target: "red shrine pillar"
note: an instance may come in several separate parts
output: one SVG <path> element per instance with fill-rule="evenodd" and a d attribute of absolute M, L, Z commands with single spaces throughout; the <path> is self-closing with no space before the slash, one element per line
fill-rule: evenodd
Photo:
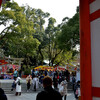
<path fill-rule="evenodd" d="M 81 100 L 100 100 L 100 0 L 80 0 L 80 61 L 81 77 Z"/>
<path fill-rule="evenodd" d="M 0 6 L 1 8 L 2 1 L 3 0 L 0 0 Z"/>

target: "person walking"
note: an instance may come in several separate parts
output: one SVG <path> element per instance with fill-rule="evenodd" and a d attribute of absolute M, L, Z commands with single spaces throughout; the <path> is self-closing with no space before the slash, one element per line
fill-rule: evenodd
<path fill-rule="evenodd" d="M 15 79 L 12 84 L 12 88 L 11 91 L 15 90 L 16 88 L 16 82 L 15 84 L 16 79 Z"/>
<path fill-rule="evenodd" d="M 38 76 L 35 76 L 33 79 L 33 83 L 32 81 L 33 85 L 33 90 L 36 91 L 38 89 L 39 85 L 39 81 Z"/>
<path fill-rule="evenodd" d="M 64 98 L 64 100 L 66 100 L 67 96 L 67 85 L 66 76 L 63 81 L 62 81 L 60 85 L 62 86 L 62 90 L 61 94 Z"/>
<path fill-rule="evenodd" d="M 19 72 L 19 77 L 23 76 L 22 75 L 22 69 L 20 69 Z"/>
<path fill-rule="evenodd" d="M 16 68 L 13 74 L 14 79 L 15 81 L 18 75 L 18 72 Z"/>
<path fill-rule="evenodd" d="M 6 94 L 5 94 L 3 89 L 1 87 L 0 89 L 0 100 L 7 100 L 7 98 Z"/>
<path fill-rule="evenodd" d="M 54 89 L 56 89 L 57 91 L 58 87 L 58 80 L 56 75 L 54 75 L 53 79 L 53 83 Z"/>
<path fill-rule="evenodd" d="M 28 75 L 26 79 L 27 87 L 27 93 L 30 89 L 31 83 L 32 83 L 32 79 L 30 75 L 29 76 Z"/>
<path fill-rule="evenodd" d="M 44 76 L 42 75 L 40 75 L 39 79 L 40 87 L 43 88 L 43 80 Z"/>
<path fill-rule="evenodd" d="M 35 76 L 35 70 L 33 68 L 32 73 L 32 80 Z"/>
<path fill-rule="evenodd" d="M 67 70 L 64 71 L 64 76 L 65 76 L 67 81 L 69 82 L 70 78 L 70 72 Z"/>
<path fill-rule="evenodd" d="M 81 69 L 77 68 L 76 77 L 76 82 L 80 81 L 80 70 Z"/>
<path fill-rule="evenodd" d="M 75 93 L 75 98 L 78 99 L 80 95 L 80 82 L 79 80 L 76 84 L 74 90 L 75 88 L 74 92 L 75 90 L 74 95 Z"/>
<path fill-rule="evenodd" d="M 76 82 L 75 76 L 72 76 L 72 80 L 73 90 L 74 92 L 74 89 Z"/>
<path fill-rule="evenodd" d="M 20 97 L 21 93 L 21 78 L 19 77 L 18 76 L 15 82 L 16 84 L 16 94 L 14 95 L 18 96 L 19 95 Z"/>
<path fill-rule="evenodd" d="M 43 84 L 44 90 L 38 93 L 36 99 L 37 100 L 62 100 L 62 97 L 60 93 L 52 88 L 52 81 L 51 77 L 47 76 L 43 79 Z"/>

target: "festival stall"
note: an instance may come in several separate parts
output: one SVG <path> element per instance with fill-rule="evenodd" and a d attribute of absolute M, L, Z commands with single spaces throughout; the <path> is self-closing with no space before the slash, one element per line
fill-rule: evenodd
<path fill-rule="evenodd" d="M 53 71 L 55 69 L 53 67 L 49 66 L 40 66 L 33 68 L 36 70 L 44 70 Z"/>
<path fill-rule="evenodd" d="M 61 66 L 56 66 L 54 69 L 54 71 L 58 70 L 61 71 L 65 71 L 65 67 Z"/>
<path fill-rule="evenodd" d="M 66 67 L 67 70 L 71 72 L 77 71 L 77 66 L 75 66 L 71 64 L 67 64 Z"/>
<path fill-rule="evenodd" d="M 52 67 L 50 66 L 39 66 L 33 69 L 39 70 L 43 70 L 54 71 L 58 70 L 61 71 L 61 70 L 64 71 L 65 69 L 65 67 L 61 66 Z"/>
<path fill-rule="evenodd" d="M 33 69 L 38 70 L 43 70 L 54 71 L 59 70 L 60 71 L 64 71 L 65 69 L 65 67 L 61 66 L 52 67 L 50 66 L 39 66 Z"/>
<path fill-rule="evenodd" d="M 4 60 L 0 60 L 0 76 L 4 78 L 5 79 L 13 79 L 13 73 L 15 69 L 19 69 L 20 67 L 21 66 L 17 65 L 10 64 Z"/>
<path fill-rule="evenodd" d="M 64 67 L 65 66 L 56 66 L 54 69 L 54 71 L 58 70 L 61 71 L 65 71 L 65 69 L 69 71 L 70 72 L 78 71 L 77 70 L 77 66 L 71 65 L 73 64 L 69 64 Z"/>

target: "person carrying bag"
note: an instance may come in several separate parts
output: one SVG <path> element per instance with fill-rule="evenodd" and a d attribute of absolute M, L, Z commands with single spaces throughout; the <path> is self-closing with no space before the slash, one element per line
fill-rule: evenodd
<path fill-rule="evenodd" d="M 67 96 L 67 85 L 66 76 L 62 82 L 61 82 L 60 86 L 59 91 L 62 97 L 63 96 L 64 96 L 64 100 L 66 100 Z"/>

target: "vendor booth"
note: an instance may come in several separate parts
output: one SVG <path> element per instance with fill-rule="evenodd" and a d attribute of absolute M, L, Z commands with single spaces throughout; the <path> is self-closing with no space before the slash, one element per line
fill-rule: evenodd
<path fill-rule="evenodd" d="M 0 78 L 7 79 L 13 79 L 13 73 L 15 69 L 20 69 L 20 67 L 21 66 L 17 65 L 10 64 L 4 60 L 0 60 Z"/>
<path fill-rule="evenodd" d="M 33 69 L 38 70 L 44 70 L 51 71 L 49 70 L 53 71 L 55 69 L 53 67 L 49 66 L 39 66 Z"/>
<path fill-rule="evenodd" d="M 54 69 L 54 71 L 58 70 L 59 71 L 65 71 L 65 67 L 61 66 L 56 66 Z"/>
<path fill-rule="evenodd" d="M 67 65 L 66 64 L 66 69 L 70 71 L 70 72 L 77 71 L 77 69 L 78 67 L 71 64 Z"/>

